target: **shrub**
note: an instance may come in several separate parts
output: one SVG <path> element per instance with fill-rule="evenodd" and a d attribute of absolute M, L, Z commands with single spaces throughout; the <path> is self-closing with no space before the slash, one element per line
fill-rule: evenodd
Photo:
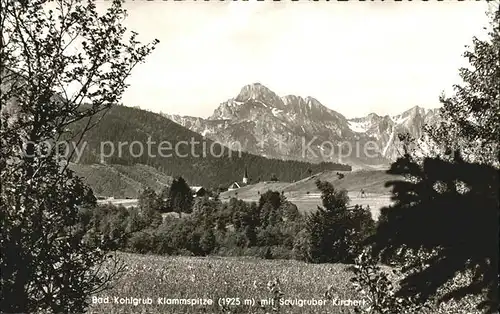
<path fill-rule="evenodd" d="M 346 190 L 336 190 L 331 183 L 319 181 L 316 182 L 318 188 L 322 193 L 323 207 L 318 207 L 318 210 L 310 215 L 307 219 L 306 224 L 306 235 L 308 236 L 309 254 L 310 261 L 319 263 L 326 262 L 352 262 L 359 252 L 366 237 L 372 233 L 374 228 L 374 222 L 369 211 L 359 206 L 355 206 L 351 209 L 347 207 L 349 200 Z"/>
<path fill-rule="evenodd" d="M 423 308 L 416 303 L 409 298 L 402 298 L 397 296 L 397 287 L 393 282 L 395 278 L 391 278 L 387 272 L 383 270 L 377 265 L 377 261 L 369 249 L 365 249 L 355 260 L 355 264 L 351 269 L 355 276 L 350 280 L 357 290 L 368 298 L 370 302 L 370 307 L 364 311 L 373 311 L 376 313 L 415 313 Z M 397 271 L 393 269 L 393 275 L 398 275 Z M 358 311 L 363 310 L 358 308 Z"/>
<path fill-rule="evenodd" d="M 215 250 L 216 246 L 217 245 L 215 236 L 213 230 L 209 229 L 210 230 L 205 231 L 201 237 L 200 242 L 200 247 L 204 255 L 207 255 L 211 253 Z"/>
<path fill-rule="evenodd" d="M 150 252 L 151 250 L 153 238 L 150 233 L 140 231 L 133 234 L 130 238 L 128 242 L 128 246 L 131 251 L 133 252 L 142 253 L 142 254 Z"/>
<path fill-rule="evenodd" d="M 306 229 L 304 229 L 299 232 L 295 238 L 293 245 L 292 257 L 295 259 L 303 261 L 311 261 L 310 250 L 309 234 L 308 234 Z"/>
<path fill-rule="evenodd" d="M 282 246 L 273 246 L 271 247 L 270 248 L 270 254 L 272 259 L 282 259 L 284 260 L 293 259 L 293 254 L 292 250 L 286 247 Z"/>

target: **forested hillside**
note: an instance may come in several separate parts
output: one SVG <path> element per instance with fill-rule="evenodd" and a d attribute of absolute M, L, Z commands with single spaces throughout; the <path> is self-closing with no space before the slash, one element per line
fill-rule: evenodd
<path fill-rule="evenodd" d="M 183 176 L 192 185 L 201 185 L 214 188 L 222 186 L 226 187 L 234 181 L 240 181 L 246 167 L 251 181 L 268 180 L 274 175 L 278 180 L 291 182 L 304 178 L 310 174 L 328 170 L 339 170 L 348 171 L 352 168 L 347 165 L 328 163 L 313 164 L 304 162 L 269 159 L 259 156 L 232 151 L 196 133 L 191 131 L 168 119 L 158 114 L 134 108 L 122 106 L 115 106 L 107 113 L 97 125 L 85 134 L 81 145 L 86 145 L 79 163 L 86 164 L 101 163 L 101 145 L 105 156 L 111 157 L 103 158 L 106 164 L 117 164 L 129 166 L 140 164 L 148 165 L 169 176 Z M 164 156 L 171 153 L 171 157 L 161 157 L 158 153 L 159 142 L 168 141 L 169 145 L 162 145 L 173 149 L 163 151 Z M 177 155 L 174 148 L 181 141 L 197 141 L 197 145 L 180 144 Z M 83 121 L 72 126 L 72 131 L 82 130 L 87 121 Z M 140 155 L 140 144 L 130 145 L 135 141 L 142 143 L 144 152 Z M 148 140 L 150 136 L 150 145 L 152 154 L 148 154 Z M 118 150 L 119 142 L 123 144 L 121 155 Z M 115 153 L 111 156 L 111 148 L 112 144 L 115 148 Z M 110 144 L 100 144 L 109 140 Z M 222 148 L 224 153 L 219 158 Z M 213 155 L 210 148 L 213 144 Z M 202 152 L 206 152 L 205 158 Z"/>
<path fill-rule="evenodd" d="M 132 166 L 121 165 L 83 164 L 71 164 L 70 169 L 74 171 L 78 176 L 83 177 L 86 184 L 92 188 L 95 196 L 106 196 L 118 198 L 136 198 L 146 187 L 150 187 L 156 191 L 160 191 L 164 186 L 172 182 L 172 178 L 156 170 L 155 168 L 139 164 Z"/>

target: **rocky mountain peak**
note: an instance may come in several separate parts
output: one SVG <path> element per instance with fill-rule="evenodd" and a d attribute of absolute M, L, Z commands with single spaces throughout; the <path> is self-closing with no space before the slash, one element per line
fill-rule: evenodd
<path fill-rule="evenodd" d="M 338 122 L 341 120 L 344 127 L 347 127 L 347 121 L 344 116 L 324 106 L 320 101 L 315 98 L 310 96 L 304 97 L 293 95 L 289 95 L 281 97 L 262 84 L 257 82 L 244 86 L 236 97 L 228 100 L 220 105 L 209 119 L 214 120 L 242 120 L 253 121 L 257 117 L 268 116 L 278 118 L 289 117 L 286 119 L 292 119 L 305 122 L 310 120 L 315 121 L 334 121 Z"/>
<path fill-rule="evenodd" d="M 282 109 L 284 105 L 280 97 L 268 88 L 261 83 L 257 82 L 252 84 L 247 85 L 242 88 L 239 93 L 234 99 L 234 101 L 239 102 L 245 102 L 252 101 L 260 102 L 262 105 L 280 109 Z"/>
<path fill-rule="evenodd" d="M 207 120 L 186 119 L 181 117 L 173 117 L 177 122 L 203 135 L 223 143 L 232 143 L 236 141 L 245 145 L 247 151 L 269 157 L 313 161 L 313 162 L 326 161 L 320 157 L 323 152 L 321 143 L 328 141 L 352 143 L 352 148 L 367 142 L 376 142 L 380 154 L 374 158 L 366 156 L 361 152 L 348 157 L 349 161 L 361 165 L 384 164 L 398 156 L 399 152 L 398 134 L 408 132 L 418 139 L 424 124 L 434 123 L 438 116 L 438 109 L 425 109 L 416 105 L 398 115 L 380 115 L 374 112 L 362 117 L 350 119 L 324 105 L 317 99 L 310 96 L 304 97 L 293 95 L 279 96 L 263 84 L 256 82 L 242 87 L 237 96 L 222 103 Z M 316 156 L 303 156 L 302 145 L 304 139 L 316 141 L 311 149 L 316 152 Z M 285 143 L 277 141 L 277 139 L 286 139 Z"/>
<path fill-rule="evenodd" d="M 401 117 L 414 117 L 420 115 L 422 116 L 425 115 L 426 109 L 422 108 L 417 105 L 407 110 L 401 114 Z"/>

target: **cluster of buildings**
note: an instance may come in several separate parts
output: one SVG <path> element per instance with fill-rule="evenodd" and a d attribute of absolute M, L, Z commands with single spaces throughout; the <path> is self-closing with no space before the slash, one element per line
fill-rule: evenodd
<path fill-rule="evenodd" d="M 228 188 L 228 191 L 236 190 L 249 184 L 249 181 L 248 172 L 246 168 L 241 182 L 237 182 L 237 181 L 233 182 Z M 193 197 L 204 197 L 208 192 L 204 187 L 200 186 L 193 186 L 192 185 L 191 190 L 193 194 Z"/>
<path fill-rule="evenodd" d="M 235 182 L 230 185 L 228 189 L 228 191 L 230 191 L 238 189 L 247 185 L 248 185 L 249 180 L 248 175 L 247 169 L 246 168 L 243 176 L 242 181 L 241 183 Z"/>

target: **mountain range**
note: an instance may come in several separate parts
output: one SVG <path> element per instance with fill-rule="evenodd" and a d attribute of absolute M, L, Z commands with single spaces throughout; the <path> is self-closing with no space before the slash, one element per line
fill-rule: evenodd
<path fill-rule="evenodd" d="M 235 181 L 240 182 L 245 172 L 249 174 L 250 183 L 269 180 L 273 175 L 282 181 L 291 182 L 303 179 L 312 173 L 327 171 L 351 171 L 351 166 L 332 162 L 310 163 L 302 161 L 267 158 L 245 152 L 230 150 L 156 113 L 129 107 L 116 105 L 109 110 L 95 127 L 86 132 L 82 140 L 81 154 L 78 160 L 73 159 L 73 170 L 86 179 L 87 183 L 102 195 L 121 197 L 136 197 L 141 185 L 156 188 L 163 185 L 174 177 L 183 176 L 191 186 L 200 185 L 211 189 L 226 188 Z M 82 120 L 71 125 L 70 134 L 77 134 L 87 122 Z M 165 150 L 167 146 L 177 149 Z M 197 145 L 187 145 L 193 141 Z M 139 143 L 143 146 L 142 152 Z"/>
<path fill-rule="evenodd" d="M 201 185 L 211 189 L 226 188 L 236 181 L 240 181 L 246 172 L 250 175 L 249 182 L 254 183 L 271 179 L 292 182 L 302 179 L 313 173 L 328 171 L 352 171 L 350 165 L 331 162 L 311 163 L 302 161 L 267 158 L 238 150 L 230 149 L 182 126 L 159 114 L 136 108 L 116 105 L 92 118 L 99 122 L 81 138 L 79 152 L 70 159 L 70 167 L 89 184 L 98 195 L 135 198 L 144 187 L 151 187 L 157 190 L 166 185 L 175 177 L 182 176 L 192 185 Z M 14 126 L 22 119 L 29 121 L 34 120 L 28 115 L 34 115 L 37 110 L 22 110 L 17 98 L 14 97 L 1 106 L 2 125 L 6 127 Z M 60 139 L 74 144 L 88 124 L 88 119 L 83 119 L 69 125 Z M 7 91 L 15 84 L 26 84 L 26 80 L 15 72 L 2 69 L 0 76 L 0 90 Z M 57 104 L 64 104 L 64 98 L 56 93 L 50 98 Z M 18 130 L 25 134 L 29 126 Z M 81 109 L 92 105 L 83 103 Z"/>
<path fill-rule="evenodd" d="M 387 115 L 383 116 L 371 113 L 364 117 L 347 119 L 344 115 L 328 108 L 315 98 L 290 95 L 281 97 L 260 83 L 245 85 L 237 96 L 221 103 L 207 119 L 197 117 L 163 114 L 169 119 L 199 134 L 230 147 L 237 145 L 247 152 L 267 157 L 314 162 L 330 161 L 349 164 L 355 168 L 374 168 L 385 167 L 399 156 L 402 150 L 397 134 L 408 133 L 414 137 L 419 138 L 425 124 L 433 124 L 438 121 L 439 109 L 426 109 L 416 106 L 397 115 L 391 116 Z"/>
<path fill-rule="evenodd" d="M 304 179 L 314 173 L 333 171 L 350 171 L 357 168 L 384 168 L 398 155 L 397 133 L 407 132 L 416 137 L 420 135 L 424 124 L 435 123 L 438 118 L 438 109 L 431 110 L 415 107 L 395 116 L 380 116 L 374 113 L 362 118 L 348 119 L 341 114 L 328 108 L 315 98 L 290 95 L 281 97 L 261 84 L 255 83 L 243 87 L 237 96 L 220 104 L 209 118 L 158 114 L 136 108 L 115 105 L 82 139 L 87 144 L 79 161 L 71 164 L 71 168 L 81 175 L 98 194 L 119 197 L 136 197 L 140 190 L 147 186 L 158 189 L 168 183 L 173 177 L 181 175 L 192 185 L 201 185 L 212 188 L 225 187 L 241 178 L 245 170 L 250 173 L 252 183 L 268 180 L 273 176 L 284 182 L 293 182 Z M 231 149 L 215 145 L 217 151 L 225 152 L 217 157 L 209 155 L 199 159 L 205 149 L 199 146 L 189 154 L 189 147 L 183 147 L 180 153 L 188 153 L 187 157 L 176 156 L 165 158 L 143 154 L 137 157 L 130 150 L 132 142 L 147 143 L 149 138 L 157 143 L 167 141 L 174 146 L 178 143 L 192 140 L 212 146 L 217 142 Z M 129 145 L 123 154 L 115 154 L 103 161 L 101 149 L 104 142 L 123 143 Z M 10 112 L 12 119 L 16 120 L 18 108 L 15 99 L 2 106 L 2 113 Z M 77 135 L 87 121 L 80 121 L 70 126 L 69 134 Z M 374 151 L 363 149 L 370 144 L 377 147 Z M 241 149 L 243 154 L 235 152 Z"/>

